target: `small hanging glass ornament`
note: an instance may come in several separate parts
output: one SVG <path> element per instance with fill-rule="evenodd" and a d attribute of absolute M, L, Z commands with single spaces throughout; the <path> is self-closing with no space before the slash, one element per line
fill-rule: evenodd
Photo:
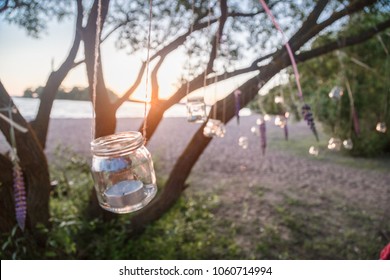
<path fill-rule="evenodd" d="M 378 122 L 376 126 L 376 130 L 379 132 L 384 133 L 386 133 L 387 129 L 386 124 L 385 122 Z"/>
<path fill-rule="evenodd" d="M 149 152 L 143 144 L 144 138 L 140 132 L 133 131 L 129 131 L 98 138 L 91 142 L 91 149 L 93 154 L 92 163 L 92 173 L 95 183 L 95 188 L 100 206 L 106 210 L 116 213 L 128 213 L 136 211 L 144 207 L 153 199 L 157 192 L 155 173 L 151 156 Z"/>
<path fill-rule="evenodd" d="M 240 96 L 242 92 L 240 90 L 236 90 L 234 91 L 235 103 L 235 115 L 237 120 L 237 124 L 239 124 L 239 112 L 241 108 L 240 100 Z"/>
<path fill-rule="evenodd" d="M 246 149 L 248 148 L 248 138 L 243 136 L 241 136 L 238 141 L 238 144 L 241 148 Z"/>
<path fill-rule="evenodd" d="M 330 140 L 328 142 L 328 148 L 329 150 L 340 151 L 342 143 L 341 139 L 337 138 L 330 138 Z"/>
<path fill-rule="evenodd" d="M 204 123 L 207 119 L 206 109 L 206 105 L 204 101 L 204 97 L 202 96 L 194 96 L 190 97 L 187 97 L 187 120 L 188 122 L 199 123 Z"/>
<path fill-rule="evenodd" d="M 257 136 L 259 136 L 260 132 L 259 134 L 259 129 L 257 127 L 253 126 L 251 128 L 251 133 L 252 133 Z"/>
<path fill-rule="evenodd" d="M 278 104 L 280 103 L 280 104 L 284 103 L 284 100 L 282 96 L 275 96 L 274 101 L 277 105 Z"/>
<path fill-rule="evenodd" d="M 330 94 L 328 94 L 331 99 L 339 100 L 343 95 L 343 89 L 341 87 L 337 86 L 333 87 L 332 90 L 328 93 Z"/>
<path fill-rule="evenodd" d="M 317 147 L 313 146 L 312 145 L 309 149 L 309 154 L 314 156 L 318 156 L 319 152 L 319 149 Z"/>
<path fill-rule="evenodd" d="M 275 117 L 275 125 L 280 127 L 283 128 L 285 127 L 287 123 L 287 118 L 286 120 L 285 116 L 281 115 L 279 115 Z"/>
<path fill-rule="evenodd" d="M 352 150 L 353 146 L 353 143 L 351 139 L 349 138 L 343 141 L 343 147 L 348 150 Z"/>
<path fill-rule="evenodd" d="M 209 119 L 203 131 L 204 136 L 209 137 L 224 137 L 226 130 L 224 125 L 220 120 L 214 119 Z"/>

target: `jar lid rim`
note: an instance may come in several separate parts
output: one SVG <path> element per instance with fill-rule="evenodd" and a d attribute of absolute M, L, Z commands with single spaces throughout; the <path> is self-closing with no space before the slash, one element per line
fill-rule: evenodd
<path fill-rule="evenodd" d="M 91 141 L 91 150 L 93 154 L 100 156 L 110 156 L 124 153 L 132 151 L 138 148 L 143 145 L 144 138 L 140 132 L 136 131 L 125 131 L 97 138 Z"/>

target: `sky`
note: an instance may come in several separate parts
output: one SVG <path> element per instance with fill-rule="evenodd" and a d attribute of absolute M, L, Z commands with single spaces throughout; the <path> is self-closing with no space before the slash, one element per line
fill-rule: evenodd
<path fill-rule="evenodd" d="M 59 22 L 53 21 L 48 24 L 48 29 L 42 33 L 39 39 L 28 36 L 26 30 L 0 20 L 0 79 L 10 95 L 21 96 L 26 89 L 45 85 L 53 65 L 56 70 L 65 59 L 72 44 L 74 33 L 74 17 Z M 147 58 L 128 55 L 124 50 L 118 50 L 115 46 L 115 34 L 102 44 L 102 59 L 105 81 L 108 88 L 121 95 L 131 86 L 136 77 L 141 66 L 142 59 Z M 174 92 L 181 74 L 184 65 L 187 61 L 187 57 L 178 50 L 167 57 L 159 72 L 160 98 L 167 98 Z M 85 66 L 82 64 L 70 71 L 70 72 L 61 86 L 70 89 L 75 86 L 87 87 Z M 241 83 L 248 79 L 249 75 L 232 79 L 220 85 L 208 87 L 207 91 L 217 92 L 218 99 L 229 93 Z M 145 95 L 145 82 L 142 82 L 133 98 L 144 99 Z M 211 104 L 215 99 L 215 94 L 206 94 L 206 103 Z M 83 45 L 81 45 L 77 59 L 83 59 Z"/>
<path fill-rule="evenodd" d="M 28 88 L 34 88 L 44 85 L 51 71 L 53 62 L 54 69 L 57 69 L 65 59 L 68 53 L 72 43 L 74 34 L 73 18 L 59 23 L 54 21 L 50 23 L 48 30 L 41 34 L 41 38 L 37 39 L 27 36 L 26 31 L 16 26 L 0 20 L 0 78 L 10 95 L 18 96 L 23 95 L 24 90 Z M 135 79 L 141 66 L 142 57 L 131 56 L 122 50 L 118 50 L 115 46 L 115 35 L 103 43 L 102 48 L 102 54 L 104 74 L 107 87 L 120 95 L 124 93 L 131 85 Z M 175 84 L 180 75 L 181 67 L 170 67 L 171 64 L 177 66 L 185 63 L 185 56 L 178 54 L 168 56 L 159 73 L 160 89 L 162 97 L 167 96 L 175 90 Z M 63 82 L 62 86 L 66 88 L 71 88 L 75 86 L 87 87 L 85 66 L 82 64 L 71 71 Z M 78 55 L 79 60 L 83 58 L 83 46 L 81 46 Z M 139 89 L 140 95 L 145 86 L 143 82 Z"/>

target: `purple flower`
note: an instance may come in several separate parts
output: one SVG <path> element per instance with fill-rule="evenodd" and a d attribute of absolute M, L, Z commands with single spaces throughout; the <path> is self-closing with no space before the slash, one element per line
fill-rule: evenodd
<path fill-rule="evenodd" d="M 285 140 L 288 141 L 288 129 L 287 122 L 284 126 L 284 130 Z"/>
<path fill-rule="evenodd" d="M 19 226 L 23 231 L 25 227 L 25 225 L 27 208 L 26 197 L 26 193 L 23 175 L 22 169 L 20 167 L 18 163 L 14 163 L 13 170 L 13 179 L 14 193 L 15 207 L 16 219 Z"/>
<path fill-rule="evenodd" d="M 266 125 L 264 120 L 260 122 L 259 126 L 260 136 L 261 144 L 262 154 L 265 155 L 266 145 L 267 145 L 266 136 Z"/>
<path fill-rule="evenodd" d="M 304 119 L 307 123 L 315 136 L 317 141 L 319 141 L 319 139 L 318 134 L 316 129 L 313 115 L 311 111 L 311 107 L 307 104 L 304 104 L 302 107 L 302 114 Z"/>

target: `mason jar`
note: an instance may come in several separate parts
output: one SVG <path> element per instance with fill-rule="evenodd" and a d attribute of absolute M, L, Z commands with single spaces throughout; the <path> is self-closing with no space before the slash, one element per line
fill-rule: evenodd
<path fill-rule="evenodd" d="M 204 136 L 209 137 L 224 137 L 226 130 L 224 125 L 220 120 L 214 119 L 209 119 L 204 128 L 203 131 Z"/>
<path fill-rule="evenodd" d="M 206 109 L 206 105 L 202 96 L 193 96 L 187 98 L 187 121 L 189 122 L 200 123 L 204 123 L 207 119 Z"/>
<path fill-rule="evenodd" d="M 116 213 L 128 213 L 136 211 L 144 207 L 153 199 L 157 192 L 156 179 L 151 155 L 144 145 L 144 139 L 141 133 L 136 131 L 128 131 L 114 134 L 98 138 L 91 142 L 91 150 L 93 155 L 92 162 L 92 173 L 94 181 L 94 185 L 100 206 L 106 210 Z"/>

